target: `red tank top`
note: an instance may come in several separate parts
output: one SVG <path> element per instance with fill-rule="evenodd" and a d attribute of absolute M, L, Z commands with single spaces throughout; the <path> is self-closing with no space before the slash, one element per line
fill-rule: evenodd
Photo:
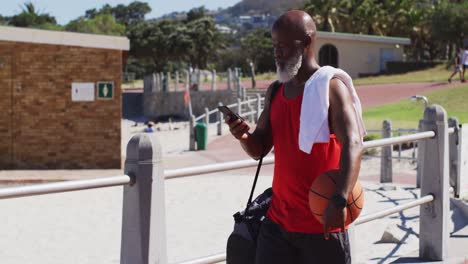
<path fill-rule="evenodd" d="M 323 233 L 323 225 L 318 222 L 312 214 L 309 208 L 308 199 L 309 188 L 316 177 L 328 170 L 339 168 L 339 163 L 341 150 L 341 146 L 335 135 L 331 134 L 329 143 L 315 143 L 310 154 L 300 151 L 298 141 L 302 95 L 292 99 L 288 99 L 284 97 L 284 85 L 278 91 L 271 104 L 270 117 L 273 137 L 275 161 L 274 167 L 273 190 L 273 195 L 267 215 L 270 219 L 281 226 L 286 230 L 291 232 L 312 233 Z M 330 231 L 335 232 L 339 231 L 339 229 Z"/>

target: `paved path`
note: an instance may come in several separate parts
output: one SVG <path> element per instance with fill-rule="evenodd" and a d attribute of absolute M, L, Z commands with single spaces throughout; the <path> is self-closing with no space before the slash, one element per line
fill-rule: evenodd
<path fill-rule="evenodd" d="M 0 257 L 2 264 L 31 263 L 75 263 L 79 264 L 94 263 L 119 263 L 122 195 L 122 187 L 112 188 L 0 201 L 0 216 L 2 220 L 0 246 Z M 251 185 L 254 168 L 166 181 L 167 237 L 170 263 L 224 251 L 226 239 L 232 228 L 232 213 L 243 207 Z M 355 263 L 388 263 L 417 249 L 418 217 L 418 210 L 414 209 L 403 213 L 360 226 L 355 230 L 359 236 L 356 246 L 358 254 Z M 163 146 L 165 168 L 178 168 L 248 158 L 237 142 L 230 136 L 212 137 L 207 151 L 187 152 L 188 140 L 187 131 L 182 127 L 176 131 L 161 131 L 152 135 L 160 138 Z M 363 214 L 389 208 L 415 198 L 418 191 L 413 188 L 415 181 L 415 165 L 408 162 L 394 162 L 394 182 L 400 187 L 393 191 L 381 189 L 377 183 L 379 178 L 379 159 L 363 160 L 360 178 L 366 190 L 366 204 Z M 414 94 L 455 86 L 457 85 L 445 85 L 413 84 L 370 87 L 366 86 L 359 87 L 358 91 L 365 107 L 406 98 Z M 0 171 L 0 182 L 24 181 L 39 182 L 46 180 L 63 180 L 109 176 L 121 174 L 122 170 L 59 170 L 55 171 Z M 405 244 L 383 244 L 377 243 L 386 227 L 405 230 Z M 449 226 L 458 240 L 453 245 L 464 248 L 468 247 L 466 223 L 458 220 L 457 224 Z M 271 184 L 273 166 L 263 166 L 257 189 L 262 190 Z M 129 130 L 124 133 L 122 145 L 124 146 L 132 132 Z M 457 218 L 458 212 L 453 212 L 451 219 Z M 130 125 L 123 122 L 123 126 Z M 226 126 L 223 131 L 228 132 Z"/>

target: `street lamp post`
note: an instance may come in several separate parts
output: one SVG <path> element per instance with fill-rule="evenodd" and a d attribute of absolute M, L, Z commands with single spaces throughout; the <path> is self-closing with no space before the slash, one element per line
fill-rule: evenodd
<path fill-rule="evenodd" d="M 424 101 L 424 107 L 426 108 L 428 105 L 428 101 L 427 97 L 426 97 L 422 95 L 414 95 L 410 97 L 410 100 L 413 101 L 422 101 L 420 100 Z"/>

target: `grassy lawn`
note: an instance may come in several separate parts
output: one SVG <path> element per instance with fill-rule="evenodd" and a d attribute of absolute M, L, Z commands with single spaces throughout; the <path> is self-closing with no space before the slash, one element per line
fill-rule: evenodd
<path fill-rule="evenodd" d="M 417 128 L 418 122 L 422 118 L 424 105 L 423 102 L 417 101 L 403 100 L 396 102 L 366 109 L 363 113 L 364 121 L 367 129 L 381 129 L 383 120 L 391 120 L 393 128 Z M 425 94 L 429 101 L 429 104 L 438 104 L 445 108 L 449 117 L 453 116 L 458 118 L 459 122 L 464 123 L 468 123 L 468 104 L 466 100 L 468 97 L 468 85 L 464 85 L 453 88 L 436 91 Z"/>
<path fill-rule="evenodd" d="M 448 78 L 451 73 L 452 68 L 446 69 L 445 63 L 444 65 L 439 65 L 433 68 L 402 74 L 388 75 L 384 75 L 373 77 L 357 78 L 353 80 L 355 85 L 383 84 L 392 83 L 422 82 L 446 82 Z M 263 73 L 256 76 L 257 80 L 272 80 L 276 79 L 276 73 L 271 72 L 269 73 Z M 458 76 L 455 76 L 453 80 L 458 82 Z"/>
<path fill-rule="evenodd" d="M 422 82 L 446 82 L 448 78 L 451 74 L 451 68 L 447 69 L 445 65 L 438 65 L 436 67 L 424 70 L 411 72 L 403 74 L 387 75 L 372 77 L 360 78 L 353 80 L 355 85 L 381 84 L 392 83 Z M 455 76 L 453 80 L 458 82 L 458 76 Z"/>
<path fill-rule="evenodd" d="M 126 89 L 139 88 L 143 88 L 143 80 L 141 79 L 137 80 L 136 80 L 132 82 L 123 82 L 122 85 L 122 89 Z"/>

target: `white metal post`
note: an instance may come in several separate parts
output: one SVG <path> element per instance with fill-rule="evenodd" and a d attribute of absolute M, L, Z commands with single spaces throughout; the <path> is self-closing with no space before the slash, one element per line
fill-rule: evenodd
<path fill-rule="evenodd" d="M 417 142 L 417 148 L 418 146 L 417 153 L 417 172 L 416 183 L 416 187 L 419 188 L 421 187 L 421 181 L 424 165 L 424 153 L 425 145 L 426 141 L 424 140 Z M 420 132 L 424 131 L 422 127 L 423 120 L 420 120 L 419 124 L 418 125 L 418 132 Z"/>
<path fill-rule="evenodd" d="M 230 68 L 228 68 L 227 71 L 227 89 L 230 90 L 232 89 L 231 84 L 232 76 L 232 72 Z"/>
<path fill-rule="evenodd" d="M 166 81 L 165 79 L 166 87 L 165 85 L 166 89 L 166 92 L 169 92 L 170 90 L 170 84 L 171 76 L 170 72 L 167 72 L 166 75 Z"/>
<path fill-rule="evenodd" d="M 205 123 L 207 126 L 208 128 L 209 122 L 209 110 L 206 106 L 205 109 Z"/>
<path fill-rule="evenodd" d="M 158 75 L 157 73 L 153 73 L 152 75 L 151 90 L 153 92 L 157 92 L 158 90 Z"/>
<path fill-rule="evenodd" d="M 195 116 L 193 115 L 191 115 L 189 123 L 189 149 L 190 151 L 194 151 L 195 149 Z"/>
<path fill-rule="evenodd" d="M 234 78 L 235 82 L 235 86 L 237 93 L 237 97 L 242 97 L 242 94 L 240 82 L 240 73 L 238 68 L 236 66 L 234 73 L 235 71 Z"/>
<path fill-rule="evenodd" d="M 463 124 L 459 126 L 459 139 L 458 137 L 459 143 L 459 149 L 458 147 L 459 152 L 458 157 L 458 187 L 460 188 L 458 191 L 460 198 L 468 199 L 468 124 Z"/>
<path fill-rule="evenodd" d="M 162 91 L 162 74 L 164 73 L 158 73 L 156 74 L 157 82 L 157 88 L 156 88 L 158 92 Z"/>
<path fill-rule="evenodd" d="M 165 207 L 164 180 L 161 151 L 160 145 L 155 137 L 151 137 L 147 134 L 139 134 L 132 137 L 127 146 L 127 154 L 124 171 L 128 175 L 134 178 L 134 184 L 124 186 L 123 203 L 122 237 L 121 246 L 121 264 L 140 264 L 167 263 Z"/>
<path fill-rule="evenodd" d="M 450 176 L 449 178 L 450 186 L 452 186 L 454 190 L 455 197 L 459 197 L 459 190 L 458 163 L 459 158 L 458 157 L 459 152 L 458 149 L 459 125 L 458 120 L 454 117 L 450 117 L 448 120 L 448 127 L 453 128 L 455 133 L 449 134 L 449 172 Z"/>
<path fill-rule="evenodd" d="M 242 113 L 242 102 L 240 98 L 237 98 L 237 112 L 240 117 Z"/>
<path fill-rule="evenodd" d="M 392 181 L 392 145 L 387 145 L 389 146 L 383 146 L 381 150 L 381 159 L 380 178 L 380 182 L 383 183 L 391 183 Z M 382 134 L 382 138 L 388 138 L 392 137 L 392 130 L 391 121 L 387 120 L 383 120 Z"/>
<path fill-rule="evenodd" d="M 212 82 L 211 89 L 212 91 L 216 91 L 217 90 L 216 83 L 216 71 L 214 68 L 212 71 Z"/>
<path fill-rule="evenodd" d="M 176 71 L 174 73 L 174 91 L 176 92 L 178 90 L 179 80 L 179 73 L 180 72 Z"/>
<path fill-rule="evenodd" d="M 434 196 L 434 202 L 420 206 L 420 224 L 419 247 L 419 257 L 423 259 L 442 261 L 446 259 L 448 250 L 448 241 L 449 237 L 448 226 L 450 204 L 449 203 L 449 164 L 448 141 L 448 127 L 446 113 L 444 109 L 438 105 L 433 105 L 426 108 L 424 114 L 424 119 L 421 124 L 424 131 L 435 131 L 435 138 L 425 139 L 424 153 L 418 153 L 423 155 L 423 165 L 421 183 L 421 197 L 431 194 Z"/>

